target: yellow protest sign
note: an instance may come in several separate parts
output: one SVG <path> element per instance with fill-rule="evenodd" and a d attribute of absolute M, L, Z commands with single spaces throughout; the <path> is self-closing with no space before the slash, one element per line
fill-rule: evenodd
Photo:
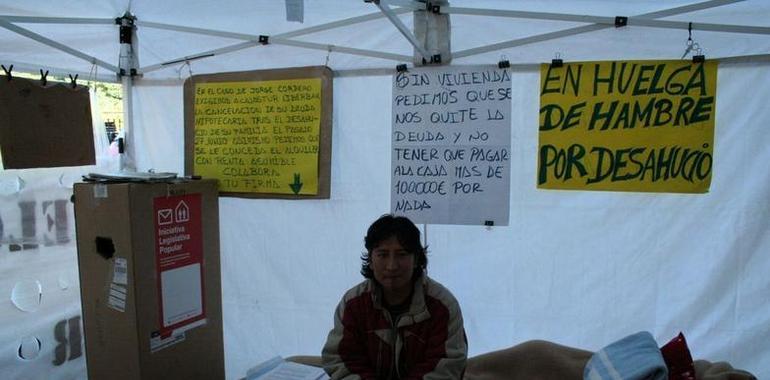
<path fill-rule="evenodd" d="M 632 61 L 576 62 L 557 67 L 545 64 L 541 66 L 539 136 L 537 188 L 556 189 L 692 193 L 707 193 L 711 182 L 713 163 L 713 147 L 716 101 L 716 83 L 717 61 L 697 63 L 683 60 L 671 61 Z"/>
<path fill-rule="evenodd" d="M 247 195 L 321 196 L 328 197 L 328 168 L 325 175 L 320 169 L 323 160 L 328 167 L 329 143 L 328 128 L 330 124 L 330 102 L 324 103 L 324 87 L 331 86 L 322 77 L 277 79 L 263 76 L 255 80 L 249 80 L 248 76 L 195 78 L 185 89 L 193 112 L 188 112 L 192 131 L 188 131 L 188 159 L 186 163 L 194 175 L 219 179 L 220 192 Z M 233 78 L 246 80 L 229 80 Z"/>

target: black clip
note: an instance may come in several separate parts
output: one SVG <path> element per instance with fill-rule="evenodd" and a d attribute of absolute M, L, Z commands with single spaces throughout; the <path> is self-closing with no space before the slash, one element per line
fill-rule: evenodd
<path fill-rule="evenodd" d="M 503 69 L 508 68 L 510 67 L 510 63 L 507 59 L 503 59 L 498 62 L 498 68 Z"/>
<path fill-rule="evenodd" d="M 269 36 L 265 35 L 260 35 L 258 41 L 260 44 L 265 45 L 269 44 Z"/>
<path fill-rule="evenodd" d="M 422 64 L 425 65 L 430 63 L 431 64 L 440 64 L 441 62 L 441 55 L 439 54 L 435 54 L 430 57 L 430 61 L 426 60 L 426 59 L 424 56 L 422 59 Z"/>
<path fill-rule="evenodd" d="M 119 43 L 122 44 L 131 44 L 132 42 L 132 35 L 133 31 L 131 26 L 125 26 L 121 25 L 119 28 Z"/>
<path fill-rule="evenodd" d="M 692 62 L 695 63 L 703 63 L 705 60 L 705 55 L 694 55 L 692 58 Z"/>
<path fill-rule="evenodd" d="M 76 82 L 79 75 L 80 74 L 76 74 L 74 77 L 70 74 L 68 74 L 70 79 L 72 83 L 71 84 L 73 89 L 75 89 L 77 87 L 77 83 Z"/>
<path fill-rule="evenodd" d="M 8 81 L 12 80 L 12 74 L 11 74 L 13 67 L 13 65 L 10 65 L 9 68 L 5 69 L 7 68 L 3 65 L 0 65 L 5 73 L 6 73 L 7 79 Z"/>
<path fill-rule="evenodd" d="M 490 220 L 486 220 L 484 223 L 485 226 L 489 227 L 494 226 L 494 221 Z"/>
<path fill-rule="evenodd" d="M 432 13 L 436 14 L 440 14 L 440 5 L 436 5 L 430 2 L 427 2 L 426 5 L 426 10 Z"/>
<path fill-rule="evenodd" d="M 136 76 L 138 72 L 137 71 L 135 68 L 133 68 L 128 71 L 128 72 L 131 77 L 132 77 Z M 126 71 L 126 70 L 121 68 L 120 71 L 120 76 L 125 76 L 127 72 Z"/>
<path fill-rule="evenodd" d="M 563 66 L 563 60 L 559 58 L 554 58 L 551 63 L 551 67 L 554 68 L 564 67 Z"/>
<path fill-rule="evenodd" d="M 128 13 L 121 17 L 115 18 L 115 24 L 119 26 L 119 43 L 124 44 L 131 44 L 132 40 L 133 30 L 135 18 Z"/>
<path fill-rule="evenodd" d="M 616 28 L 620 27 L 624 27 L 627 26 L 628 22 L 628 17 L 624 16 L 616 16 L 615 19 L 615 26 Z"/>
<path fill-rule="evenodd" d="M 118 141 L 118 152 L 121 154 L 123 154 L 125 150 L 124 139 L 123 137 L 117 139 Z"/>
<path fill-rule="evenodd" d="M 42 69 L 40 69 L 41 79 L 40 78 L 42 86 L 46 86 L 47 84 L 47 76 L 49 73 L 49 71 L 47 69 L 44 74 Z"/>
<path fill-rule="evenodd" d="M 408 71 L 407 70 L 407 65 L 405 64 L 398 64 L 396 67 L 396 71 L 400 73 Z"/>

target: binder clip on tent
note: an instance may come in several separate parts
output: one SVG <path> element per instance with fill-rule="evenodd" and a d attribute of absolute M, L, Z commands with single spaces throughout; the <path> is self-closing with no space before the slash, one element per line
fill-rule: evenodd
<path fill-rule="evenodd" d="M 0 66 L 5 73 L 6 75 L 7 80 L 10 81 L 12 80 L 12 75 L 13 65 L 11 65 L 7 68 L 6 69 L 5 65 L 0 65 Z"/>
<path fill-rule="evenodd" d="M 688 26 L 688 38 L 686 42 L 686 47 L 681 59 L 686 59 L 687 55 L 693 53 L 692 58 L 693 63 L 699 63 L 704 61 L 706 57 L 702 54 L 702 50 L 699 44 L 692 39 L 692 22 L 690 22 Z"/>
<path fill-rule="evenodd" d="M 41 80 L 41 84 L 44 88 L 47 84 L 47 77 L 49 73 L 49 70 L 46 70 L 44 73 L 42 69 L 39 70 L 41 77 L 40 82 Z"/>
<path fill-rule="evenodd" d="M 510 63 L 506 56 L 504 55 L 502 55 L 499 62 L 498 63 L 498 67 L 499 69 L 503 69 L 510 68 Z"/>
<path fill-rule="evenodd" d="M 70 74 L 68 74 L 71 81 L 71 86 L 73 89 L 77 88 L 77 81 L 79 74 L 76 74 L 74 77 Z"/>
<path fill-rule="evenodd" d="M 563 60 L 562 60 L 559 52 L 557 52 L 556 54 L 555 52 L 555 57 L 556 58 L 552 59 L 551 66 L 552 68 L 556 68 L 564 66 L 563 65 Z"/>

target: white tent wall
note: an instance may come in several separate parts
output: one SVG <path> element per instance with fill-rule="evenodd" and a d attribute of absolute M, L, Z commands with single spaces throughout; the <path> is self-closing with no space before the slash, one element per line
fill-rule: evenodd
<path fill-rule="evenodd" d="M 500 227 L 428 225 L 429 273 L 453 291 L 462 307 L 472 356 L 537 338 L 594 350 L 635 331 L 649 330 L 661 345 L 683 330 L 695 358 L 728 361 L 762 379 L 770 377 L 770 187 L 769 111 L 765 104 L 770 95 L 770 67 L 766 59 L 757 63 L 723 63 L 719 65 L 713 179 L 709 194 L 660 194 L 537 190 L 535 185 L 540 74 L 532 67 L 513 67 L 510 226 Z M 390 208 L 391 77 L 385 76 L 335 77 L 332 144 L 331 199 L 298 201 L 220 198 L 223 309 L 227 378 L 236 379 L 259 362 L 276 355 L 318 355 L 332 322 L 332 312 L 344 290 L 361 280 L 359 258 L 367 225 Z M 133 94 L 135 165 L 140 170 L 183 172 L 183 127 L 182 80 L 193 74 L 326 64 L 336 71 L 394 67 L 397 62 L 324 50 L 300 49 L 272 44 L 165 67 L 136 78 Z M 305 25 L 285 22 L 282 1 L 226 2 L 213 7 L 209 1 L 69 1 L 55 6 L 0 0 L 0 15 L 115 18 L 130 8 L 139 20 L 251 34 L 274 34 L 377 11 L 360 0 L 305 0 Z M 684 49 L 688 31 L 628 26 L 603 30 L 453 60 L 453 64 L 495 64 L 503 55 L 514 64 L 548 62 L 558 51 L 565 60 L 679 59 Z M 83 358 L 58 367 L 50 364 L 56 347 L 46 346 L 35 361 L 21 361 L 16 354 L 22 335 L 50 336 L 47 322 L 75 316 L 80 302 L 70 298 L 68 305 L 40 309 L 19 324 L 19 311 L 9 304 L 0 308 L 0 373 L 15 380 L 30 377 L 68 379 L 84 377 Z M 452 48 L 459 51 L 584 24 L 452 15 Z M 607 16 L 643 14 L 698 1 L 562 1 L 558 2 L 453 0 L 451 6 L 522 10 Z M 37 68 L 61 68 L 85 76 L 109 77 L 107 70 L 49 48 L 0 28 L 0 63 L 37 72 Z M 243 41 L 140 27 L 137 41 L 141 66 L 152 65 Z M 412 49 L 387 21 L 378 20 L 297 38 L 303 40 L 412 56 Z M 60 32 L 61 25 L 25 24 L 31 31 L 67 39 L 66 44 L 116 65 L 119 48 L 116 27 L 85 25 L 77 32 Z M 769 26 L 770 1 L 751 0 L 666 18 L 672 20 L 759 26 Z M 770 53 L 770 37 L 759 35 L 708 32 L 695 29 L 693 35 L 708 58 Z M 0 273 L 14 276 L 31 267 L 50 274 L 44 251 L 23 262 L 3 245 L 0 249 Z M 5 235 L 18 230 L 16 197 L 2 199 Z M 9 296 L 13 282 L 2 277 L 3 291 Z M 400 18 L 411 26 L 410 14 Z M 73 258 L 74 244 L 66 250 Z"/>
<path fill-rule="evenodd" d="M 429 273 L 453 290 L 463 308 L 472 356 L 533 339 L 542 339 L 593 350 L 639 330 L 651 331 L 661 345 L 683 330 L 696 358 L 725 361 L 754 372 L 760 378 L 770 376 L 768 361 L 770 334 L 770 284 L 767 280 L 770 246 L 770 175 L 765 166 L 770 158 L 765 131 L 770 112 L 760 103 L 769 96 L 765 64 L 736 64 L 719 66 L 714 179 L 709 193 L 701 195 L 558 191 L 543 191 L 535 188 L 538 106 L 539 73 L 534 70 L 513 72 L 511 226 L 504 227 L 428 225 Z M 335 78 L 332 165 L 332 194 L 330 200 L 296 201 L 221 198 L 220 206 L 226 361 L 228 377 L 238 377 L 252 366 L 275 355 L 318 355 L 331 323 L 332 312 L 342 292 L 358 280 L 365 229 L 372 220 L 389 210 L 390 77 Z M 181 170 L 181 90 L 138 83 L 135 110 L 147 127 L 137 129 L 173 140 L 143 137 L 138 157 L 153 157 L 152 161 L 140 162 L 139 169 Z"/>

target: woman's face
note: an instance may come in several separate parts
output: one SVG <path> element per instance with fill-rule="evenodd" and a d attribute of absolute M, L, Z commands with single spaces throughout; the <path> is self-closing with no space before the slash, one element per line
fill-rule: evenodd
<path fill-rule="evenodd" d="M 410 295 L 412 285 L 412 278 L 415 266 L 415 255 L 403 248 L 396 237 L 394 236 L 382 241 L 370 251 L 370 262 L 369 266 L 372 271 L 376 280 L 382 287 L 387 300 L 396 299 Z"/>

